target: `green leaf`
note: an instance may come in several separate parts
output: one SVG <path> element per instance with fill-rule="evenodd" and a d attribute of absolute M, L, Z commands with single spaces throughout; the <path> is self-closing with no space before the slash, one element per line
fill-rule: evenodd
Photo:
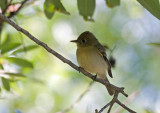
<path fill-rule="evenodd" d="M 13 52 L 12 54 L 16 54 L 22 52 L 29 51 L 39 47 L 38 45 L 29 45 L 29 46 L 22 48 L 20 48 Z"/>
<path fill-rule="evenodd" d="M 3 86 L 7 91 L 10 91 L 10 84 L 9 80 L 3 77 L 1 78 Z"/>
<path fill-rule="evenodd" d="M 51 0 L 54 6 L 55 6 L 55 10 L 65 14 L 69 15 L 71 14 L 67 11 L 66 10 L 62 4 L 60 0 Z"/>
<path fill-rule="evenodd" d="M 6 8 L 7 2 L 7 0 L 0 0 L 0 7 L 2 10 L 2 11 Z"/>
<path fill-rule="evenodd" d="M 160 43 L 148 43 L 148 45 L 160 47 Z"/>
<path fill-rule="evenodd" d="M 120 4 L 120 0 L 106 0 L 106 3 L 108 7 L 112 8 L 116 6 L 119 6 Z"/>
<path fill-rule="evenodd" d="M 55 9 L 54 10 L 54 5 L 49 1 L 51 0 L 45 0 L 44 4 L 43 8 L 44 6 L 44 12 L 47 18 L 50 19 L 53 17 Z"/>
<path fill-rule="evenodd" d="M 65 14 L 70 14 L 70 13 L 66 11 L 66 10 L 62 4 L 60 0 L 45 0 L 44 5 L 44 12 L 47 18 L 50 19 L 52 18 L 56 10 L 57 11 L 58 11 Z"/>
<path fill-rule="evenodd" d="M 17 73 L 5 72 L 4 74 L 6 75 L 19 77 L 24 77 L 26 76 L 21 73 Z"/>
<path fill-rule="evenodd" d="M 12 39 L 10 35 L 5 33 L 0 37 L 2 38 L 1 41 L 1 45 L 3 46 L 8 44 L 11 43 Z M 3 35 L 4 35 L 4 36 L 3 37 Z"/>
<path fill-rule="evenodd" d="M 0 64 L 0 69 L 4 70 L 2 69 L 4 69 L 2 64 Z M 0 63 L 1 63 L 1 62 L 0 61 Z"/>
<path fill-rule="evenodd" d="M 81 16 L 82 15 L 86 21 L 88 18 L 88 17 L 92 17 L 95 9 L 95 0 L 79 0 L 77 1 L 78 5 L 78 9 Z"/>
<path fill-rule="evenodd" d="M 10 62 L 15 64 L 21 67 L 26 67 L 33 68 L 33 64 L 32 63 L 25 59 L 18 58 L 14 57 L 7 57 L 6 59 Z"/>
<path fill-rule="evenodd" d="M 160 5 L 159 0 L 136 0 L 145 8 L 153 15 L 159 19 L 160 19 Z"/>
<path fill-rule="evenodd" d="M 1 53 L 3 54 L 12 50 L 13 50 L 21 45 L 21 43 L 18 43 L 14 42 L 6 45 L 3 45 L 1 48 Z"/>

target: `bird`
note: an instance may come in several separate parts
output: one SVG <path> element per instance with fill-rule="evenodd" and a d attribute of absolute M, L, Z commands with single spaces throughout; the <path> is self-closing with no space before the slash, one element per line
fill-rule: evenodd
<path fill-rule="evenodd" d="M 109 76 L 112 78 L 113 78 L 112 72 L 111 69 L 111 65 L 107 58 L 106 52 L 105 51 L 105 47 L 101 45 L 101 44 L 94 35 L 90 31 L 86 31 L 82 33 L 81 33 L 77 39 L 78 40 L 73 40 L 69 41 L 72 42 L 76 43 L 77 47 L 76 53 L 77 61 L 80 67 L 82 68 L 88 72 L 94 74 L 96 74 L 98 78 L 102 78 L 101 79 L 106 81 L 109 82 L 108 78 L 107 80 L 106 71 L 107 71 Z M 113 95 L 114 93 L 113 89 L 112 89 L 107 85 L 105 85 L 108 91 L 109 95 Z"/>

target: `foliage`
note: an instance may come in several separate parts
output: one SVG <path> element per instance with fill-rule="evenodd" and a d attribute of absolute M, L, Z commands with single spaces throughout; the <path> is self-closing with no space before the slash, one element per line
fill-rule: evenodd
<path fill-rule="evenodd" d="M 95 9 L 95 0 L 77 0 L 79 13 L 84 17 L 84 20 L 92 21 L 94 20 L 89 18 L 92 17 Z M 61 0 L 56 0 L 50 1 L 52 0 L 46 0 L 44 4 L 44 13 L 46 14 L 47 18 L 51 19 L 56 9 L 56 11 L 59 11 L 63 13 L 68 14 L 69 14 L 65 9 L 61 2 L 59 1 Z M 154 1 L 148 0 L 138 0 L 138 2 L 152 14 L 159 19 L 160 19 L 160 4 L 158 0 L 152 0 Z M 120 5 L 120 0 L 106 0 L 106 3 L 108 7 L 112 8 L 116 6 Z"/>
<path fill-rule="evenodd" d="M 25 77 L 25 76 L 22 71 L 26 68 L 30 68 L 33 69 L 33 64 L 32 62 L 27 60 L 23 58 L 17 57 L 17 54 L 19 54 L 25 51 L 29 51 L 38 47 L 39 46 L 34 45 L 30 45 L 25 47 L 25 45 L 23 48 L 23 43 L 13 41 L 13 38 L 12 40 L 11 36 L 8 35 L 2 38 L 1 36 L 2 41 L 3 41 L 0 46 L 1 53 L 0 56 L 1 56 L 0 59 L 0 65 L 1 67 L 0 72 L 1 78 L 4 88 L 8 91 L 10 91 L 10 86 L 11 78 L 15 80 L 20 77 Z M 16 65 L 21 68 L 16 72 L 11 72 L 5 68 L 5 67 L 9 66 L 10 68 L 15 67 L 13 66 L 15 65 Z M 11 64 L 15 64 L 12 66 Z"/>
<path fill-rule="evenodd" d="M 160 19 L 160 12 L 159 14 L 160 10 L 160 5 L 159 0 L 151 0 L 153 1 L 149 0 L 138 0 L 138 2 L 152 14 L 159 19 Z"/>
<path fill-rule="evenodd" d="M 111 8 L 117 6 L 121 5 L 120 4 L 120 0 L 106 0 L 106 2 L 107 6 Z"/>
<path fill-rule="evenodd" d="M 45 14 L 47 17 L 47 18 L 51 19 L 55 12 L 56 11 L 57 11 L 61 12 L 65 14 L 69 14 L 66 10 L 62 4 L 60 0 L 46 0 L 44 3 L 44 10 Z"/>
<path fill-rule="evenodd" d="M 45 0 L 44 5 L 44 12 L 47 18 L 50 19 L 52 18 L 55 12 L 56 11 L 61 12 L 65 14 L 70 14 L 64 7 L 60 0 Z M 94 21 L 88 17 L 92 17 L 95 9 L 95 0 L 77 0 L 79 13 L 83 16 L 85 20 Z M 159 19 L 160 19 L 160 5 L 159 0 L 138 0 L 138 2 L 152 14 Z M 111 8 L 116 6 L 120 5 L 120 0 L 106 0 L 106 2 L 107 6 Z M 3 11 L 7 5 L 7 0 L 1 0 L 0 2 L 0 6 Z"/>
<path fill-rule="evenodd" d="M 5 9 L 7 4 L 7 0 L 1 0 L 0 2 L 0 6 L 3 11 Z"/>
<path fill-rule="evenodd" d="M 95 0 L 77 0 L 79 12 L 81 16 L 82 15 L 83 16 L 85 20 L 90 20 L 90 21 L 94 20 L 91 18 L 93 15 L 95 8 Z"/>

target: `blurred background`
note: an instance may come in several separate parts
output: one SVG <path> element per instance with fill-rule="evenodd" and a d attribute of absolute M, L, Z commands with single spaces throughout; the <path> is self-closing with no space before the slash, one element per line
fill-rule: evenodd
<path fill-rule="evenodd" d="M 67 15 L 57 12 L 54 15 L 52 19 L 47 19 L 43 11 L 43 6 L 44 0 L 39 0 L 24 8 L 12 19 L 20 26 L 27 30 L 34 36 L 45 43 L 53 49 L 77 65 L 76 56 L 76 45 L 69 41 L 75 39 L 84 31 L 91 31 L 103 45 L 107 45 L 113 52 L 107 51 L 107 55 L 115 58 L 116 62 L 115 66 L 112 70 L 113 74 L 113 79 L 108 77 L 110 82 L 115 85 L 121 87 L 125 87 L 125 92 L 130 96 L 129 100 L 120 94 L 119 99 L 123 102 L 127 101 L 127 106 L 138 113 L 160 113 L 160 47 L 150 45 L 147 43 L 160 42 L 160 21 L 145 9 L 135 0 L 121 0 L 121 5 L 114 8 L 108 8 L 105 4 L 105 0 L 96 0 L 96 8 L 93 16 L 94 22 L 85 21 L 81 15 L 80 17 L 77 7 L 77 1 L 73 0 L 62 0 L 63 5 L 71 15 Z M 87 89 L 92 80 L 86 77 L 58 59 L 49 53 L 41 47 L 35 45 L 35 43 L 25 36 L 17 31 L 9 25 L 5 24 L 1 34 L 1 42 L 4 46 L 3 49 L 7 46 L 11 45 L 11 43 L 17 44 L 16 48 L 7 50 L 1 54 L 0 64 L 4 66 L 0 70 L 0 76 L 4 78 L 0 82 L 1 87 L 0 98 L 0 113 L 57 113 L 67 108 Z M 112 99 L 108 94 L 104 86 L 98 83 L 93 83 L 88 92 L 83 97 L 68 113 L 94 113 L 95 109 L 100 109 Z M 126 113 L 128 112 L 115 104 L 111 112 L 114 113 Z M 17 63 L 16 59 L 8 57 L 15 57 L 24 63 Z M 20 73 L 16 75 L 12 73 Z M 26 50 L 27 47 L 31 49 Z M 21 58 L 25 59 L 24 62 Z"/>

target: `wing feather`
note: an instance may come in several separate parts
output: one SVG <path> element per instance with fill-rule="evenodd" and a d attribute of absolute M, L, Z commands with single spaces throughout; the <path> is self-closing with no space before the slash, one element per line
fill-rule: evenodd
<path fill-rule="evenodd" d="M 113 78 L 111 69 L 111 65 L 107 58 L 107 56 L 105 52 L 105 48 L 99 43 L 95 45 L 97 49 L 98 49 L 100 54 L 104 59 L 106 62 L 108 66 L 108 73 L 111 78 Z"/>

